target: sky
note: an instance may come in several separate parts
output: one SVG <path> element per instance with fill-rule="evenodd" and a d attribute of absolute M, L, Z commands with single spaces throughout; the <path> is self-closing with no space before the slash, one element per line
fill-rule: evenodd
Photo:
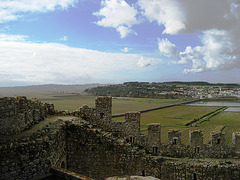
<path fill-rule="evenodd" d="M 216 83 L 240 83 L 240 0 L 117 0 L 0 0 L 0 86 L 36 85 L 41 84 L 78 84 L 101 83 L 121 83 L 129 81 L 152 82 L 179 81 L 206 81 Z"/>

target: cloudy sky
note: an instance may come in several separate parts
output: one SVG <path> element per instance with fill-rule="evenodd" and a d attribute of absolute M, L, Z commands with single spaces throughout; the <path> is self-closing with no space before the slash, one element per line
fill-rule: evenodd
<path fill-rule="evenodd" d="M 0 86 L 8 86 L 42 84 L 74 84 L 97 83 L 121 83 L 127 81 L 147 81 L 152 82 L 175 81 L 199 81 L 240 83 L 240 0 L 0 0 Z"/>

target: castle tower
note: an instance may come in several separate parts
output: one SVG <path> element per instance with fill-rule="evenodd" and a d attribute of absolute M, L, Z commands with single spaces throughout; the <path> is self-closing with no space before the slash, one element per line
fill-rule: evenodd
<path fill-rule="evenodd" d="M 194 131 L 190 131 L 189 138 L 190 146 L 192 147 L 195 154 L 198 154 L 203 146 L 203 135 L 202 131 L 198 130 L 192 130 Z"/>
<path fill-rule="evenodd" d="M 153 154 L 158 154 L 159 152 L 159 147 L 161 144 L 161 125 L 158 123 L 150 123 L 148 126 L 148 138 L 149 150 L 152 151 Z"/>
<path fill-rule="evenodd" d="M 224 146 L 225 144 L 225 133 L 219 132 L 214 132 L 214 131 L 210 133 L 211 137 L 210 140 L 211 138 L 211 145 L 214 146 Z"/>
<path fill-rule="evenodd" d="M 110 96 L 98 96 L 95 101 L 96 113 L 96 115 L 97 119 L 104 120 L 111 120 L 112 116 L 112 97 Z"/>
<path fill-rule="evenodd" d="M 140 134 L 140 112 L 126 112 L 125 115 L 125 123 L 126 127 L 125 129 L 125 133 L 128 137 L 129 141 L 134 144 L 137 140 Z"/>
<path fill-rule="evenodd" d="M 233 132 L 232 137 L 232 141 L 234 149 L 235 147 L 235 152 L 238 153 L 240 153 L 240 132 Z"/>
<path fill-rule="evenodd" d="M 181 145 L 181 132 L 178 130 L 174 130 L 172 129 L 168 131 L 168 144 L 175 145 Z"/>

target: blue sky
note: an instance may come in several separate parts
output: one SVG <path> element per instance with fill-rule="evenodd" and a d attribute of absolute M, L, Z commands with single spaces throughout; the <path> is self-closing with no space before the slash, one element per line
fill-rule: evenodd
<path fill-rule="evenodd" d="M 0 0 L 0 86 L 8 86 L 42 84 L 74 84 L 97 83 L 121 83 L 127 81 L 147 81 L 152 82 L 175 81 L 201 81 L 235 83 L 240 83 L 240 40 L 239 36 L 240 22 L 240 0 L 201 0 L 101 0 L 17 0 Z"/>

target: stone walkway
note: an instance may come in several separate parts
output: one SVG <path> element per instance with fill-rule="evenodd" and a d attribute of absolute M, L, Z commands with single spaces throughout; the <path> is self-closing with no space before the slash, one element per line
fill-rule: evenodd
<path fill-rule="evenodd" d="M 64 120 L 62 121 L 66 121 L 71 119 L 75 119 L 78 117 L 70 116 L 48 116 L 48 117 L 44 119 L 45 120 L 39 122 L 39 123 L 32 126 L 31 128 L 24 131 L 19 134 L 15 135 L 0 135 L 0 140 L 5 139 L 5 140 L 8 139 L 20 138 L 21 137 L 28 136 L 37 131 L 42 129 L 45 126 L 50 123 L 52 123 L 58 120 L 59 119 Z"/>

